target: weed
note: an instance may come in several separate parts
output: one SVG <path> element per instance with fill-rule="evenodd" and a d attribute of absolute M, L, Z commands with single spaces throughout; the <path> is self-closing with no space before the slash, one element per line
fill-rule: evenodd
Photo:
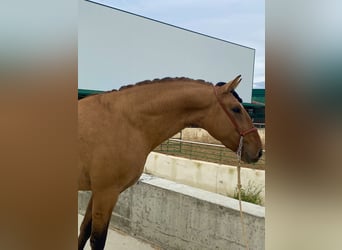
<path fill-rule="evenodd" d="M 247 186 L 245 189 L 242 185 L 241 190 L 241 200 L 259 205 L 263 204 L 262 203 L 262 199 L 261 195 L 260 195 L 262 191 L 262 187 L 256 185 L 250 181 L 249 181 Z M 239 199 L 238 193 L 238 189 L 236 186 L 234 193 L 234 197 L 235 199 Z"/>

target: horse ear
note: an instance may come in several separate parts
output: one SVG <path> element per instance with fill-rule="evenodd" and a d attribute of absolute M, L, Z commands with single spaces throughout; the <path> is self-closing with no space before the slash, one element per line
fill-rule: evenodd
<path fill-rule="evenodd" d="M 228 93 L 234 90 L 238 85 L 241 81 L 242 80 L 241 75 L 238 75 L 236 78 L 230 81 L 226 84 L 223 86 L 225 87 L 224 92 L 227 93 Z"/>

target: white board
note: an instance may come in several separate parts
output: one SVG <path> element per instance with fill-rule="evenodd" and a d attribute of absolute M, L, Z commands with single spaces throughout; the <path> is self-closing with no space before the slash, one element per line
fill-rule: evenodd
<path fill-rule="evenodd" d="M 78 69 L 79 75 L 79 88 L 83 89 L 104 90 L 116 89 L 123 85 L 132 84 L 144 80 L 167 77 L 187 77 L 204 80 L 215 83 L 221 81 L 228 81 L 241 74 L 243 79 L 237 90 L 244 102 L 251 102 L 255 54 L 255 49 L 250 48 L 180 28 L 130 13 L 117 9 L 88 1 L 80 0 L 79 5 Z"/>

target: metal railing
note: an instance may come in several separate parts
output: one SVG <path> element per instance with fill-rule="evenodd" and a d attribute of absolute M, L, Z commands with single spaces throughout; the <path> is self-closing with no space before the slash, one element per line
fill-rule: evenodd
<path fill-rule="evenodd" d="M 190 141 L 183 140 L 179 139 L 172 138 L 167 140 L 158 146 L 154 151 L 157 152 L 176 156 L 183 157 L 190 159 L 199 160 L 229 165 L 237 165 L 237 158 L 236 153 L 228 149 L 222 145 L 206 143 Z M 263 156 L 257 163 L 253 164 L 242 164 L 243 167 L 246 167 L 260 169 L 265 169 L 265 151 Z"/>

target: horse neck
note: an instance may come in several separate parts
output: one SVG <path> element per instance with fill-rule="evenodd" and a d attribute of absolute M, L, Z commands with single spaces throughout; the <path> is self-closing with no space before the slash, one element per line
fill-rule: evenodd
<path fill-rule="evenodd" d="M 128 107 L 130 114 L 128 115 L 132 120 L 132 124 L 143 132 L 149 145 L 152 150 L 161 143 L 189 125 L 198 125 L 205 116 L 209 108 L 213 102 L 214 96 L 212 92 L 212 87 L 208 85 L 195 83 L 170 83 L 152 84 L 144 86 L 135 87 L 135 90 L 132 88 L 130 93 L 126 90 L 130 97 L 125 99 L 131 101 Z"/>

